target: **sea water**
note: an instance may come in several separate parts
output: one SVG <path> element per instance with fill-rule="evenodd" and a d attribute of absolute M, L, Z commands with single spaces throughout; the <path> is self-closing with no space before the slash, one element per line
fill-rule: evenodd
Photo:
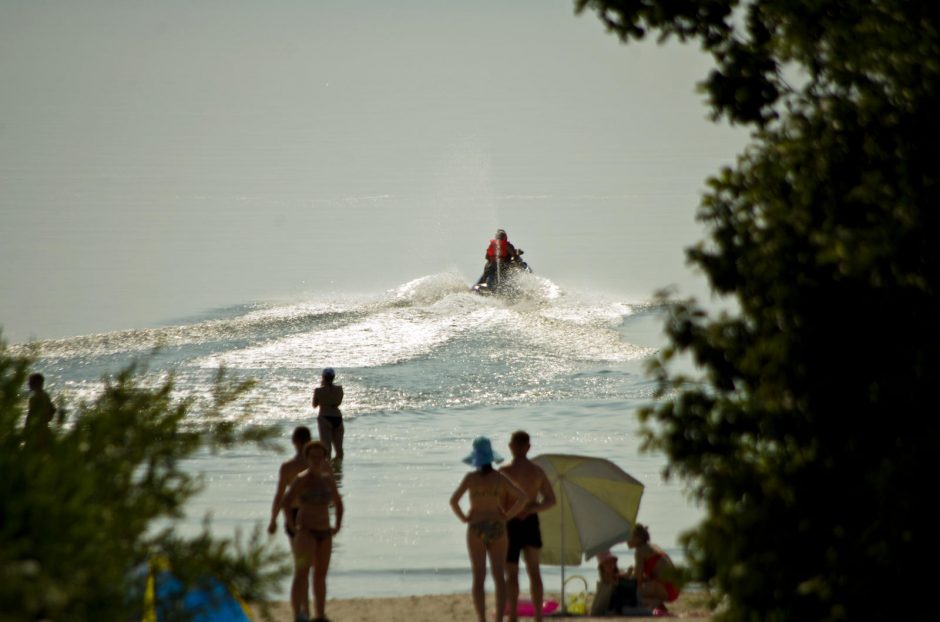
<path fill-rule="evenodd" d="M 42 342 L 39 365 L 52 392 L 74 399 L 90 398 L 101 388 L 101 379 L 135 360 L 143 360 L 155 380 L 172 371 L 181 394 L 208 394 L 215 371 L 222 365 L 236 377 L 257 379 L 251 421 L 278 426 L 283 454 L 245 446 L 216 455 L 201 454 L 186 463 L 186 469 L 205 475 L 206 489 L 191 502 L 179 529 L 185 533 L 198 533 L 205 515 L 211 515 L 213 533 L 226 537 L 267 525 L 280 462 L 291 456 L 290 433 L 297 424 L 317 428 L 310 398 L 322 367 L 333 366 L 344 389 L 345 457 L 337 476 L 346 511 L 331 563 L 328 594 L 339 597 L 462 592 L 471 586 L 465 527 L 451 512 L 448 499 L 469 467 L 462 463 L 474 437 L 485 434 L 505 457 L 511 432 L 524 429 L 533 437 L 531 454 L 570 453 L 608 458 L 646 485 L 638 520 L 650 525 L 654 541 L 680 561 L 679 534 L 697 523 L 702 513 L 688 499 L 681 482 L 663 479 L 664 456 L 641 452 L 636 410 L 652 401 L 655 385 L 643 371 L 648 360 L 663 344 L 661 310 L 649 303 L 563 290 L 546 278 L 523 274 L 525 295 L 511 301 L 468 293 L 466 278 L 453 272 L 422 276 L 391 291 L 232 307 L 166 326 Z M 592 587 L 597 575 L 592 559 L 565 574 L 583 576 Z M 544 566 L 546 589 L 561 589 L 560 568 Z M 614 548 L 623 568 L 630 564 L 630 552 L 622 544 Z M 280 532 L 272 538 L 287 558 L 286 537 Z M 279 597 L 287 599 L 287 581 Z"/>

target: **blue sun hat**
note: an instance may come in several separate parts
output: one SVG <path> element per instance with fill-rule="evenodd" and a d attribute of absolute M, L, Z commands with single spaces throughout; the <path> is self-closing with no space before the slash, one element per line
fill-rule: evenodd
<path fill-rule="evenodd" d="M 494 462 L 498 463 L 503 461 L 502 457 L 494 452 L 489 439 L 481 436 L 473 440 L 473 450 L 462 462 L 476 467 L 480 467 Z"/>

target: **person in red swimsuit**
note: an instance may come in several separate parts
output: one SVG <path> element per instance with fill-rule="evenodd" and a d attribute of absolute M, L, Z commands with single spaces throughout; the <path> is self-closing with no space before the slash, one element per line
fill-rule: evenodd
<path fill-rule="evenodd" d="M 665 603 L 675 601 L 679 595 L 679 590 L 674 581 L 676 574 L 676 569 L 669 555 L 660 548 L 650 542 L 650 536 L 647 526 L 637 523 L 627 543 L 628 547 L 635 550 L 635 563 L 634 570 L 637 581 L 637 594 L 640 606 L 666 610 Z"/>

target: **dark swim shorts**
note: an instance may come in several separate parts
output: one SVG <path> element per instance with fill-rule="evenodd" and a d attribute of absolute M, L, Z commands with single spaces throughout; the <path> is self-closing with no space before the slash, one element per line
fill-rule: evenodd
<path fill-rule="evenodd" d="M 522 548 L 529 547 L 541 549 L 542 545 L 538 515 L 532 514 L 524 519 L 518 519 L 514 518 L 507 522 L 507 530 L 509 542 L 507 552 L 507 563 L 518 564 Z"/>

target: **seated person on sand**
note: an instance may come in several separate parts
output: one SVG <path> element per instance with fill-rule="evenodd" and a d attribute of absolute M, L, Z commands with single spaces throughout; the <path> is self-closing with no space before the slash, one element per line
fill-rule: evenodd
<path fill-rule="evenodd" d="M 655 609 L 666 609 L 665 603 L 674 601 L 678 598 L 679 590 L 674 582 L 677 572 L 671 558 L 659 547 L 650 542 L 650 535 L 646 526 L 637 523 L 630 538 L 627 543 L 630 548 L 635 550 L 635 577 L 637 581 L 637 595 L 640 606 Z"/>
<path fill-rule="evenodd" d="M 625 608 L 631 609 L 637 607 L 637 584 L 633 576 L 632 568 L 625 572 L 621 572 L 617 564 L 617 557 L 608 550 L 597 554 L 599 580 L 598 585 L 598 591 L 595 597 L 596 601 L 592 606 L 591 615 L 621 614 Z"/>

